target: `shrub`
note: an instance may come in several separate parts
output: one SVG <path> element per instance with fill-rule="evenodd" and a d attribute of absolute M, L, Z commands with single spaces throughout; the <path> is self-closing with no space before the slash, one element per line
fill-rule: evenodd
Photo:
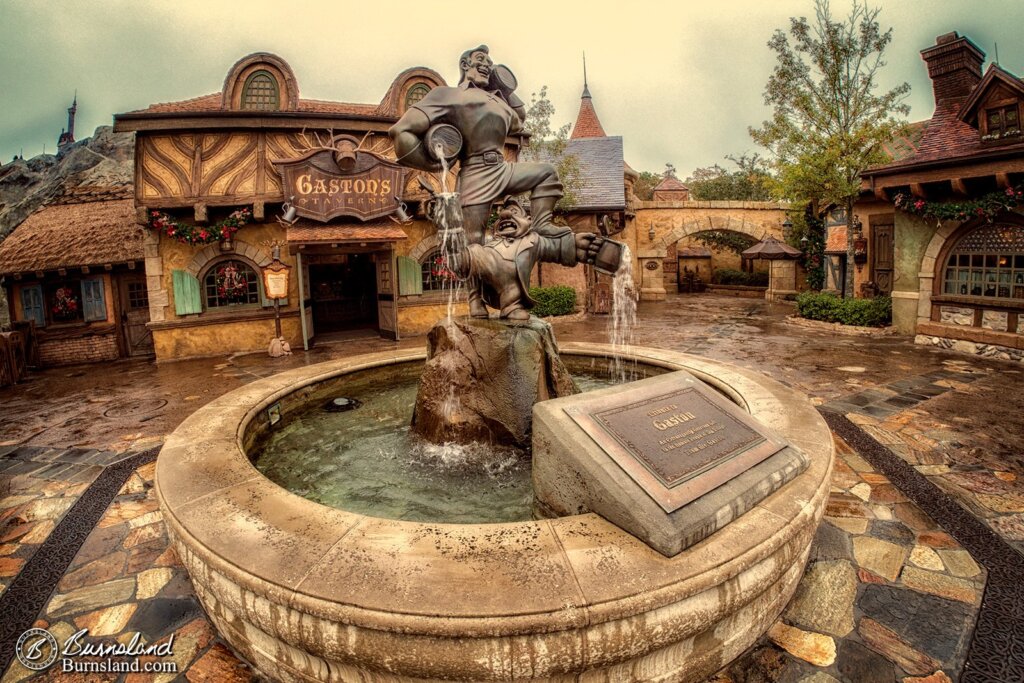
<path fill-rule="evenodd" d="M 712 283 L 726 285 L 757 286 L 763 287 L 768 285 L 769 279 L 769 274 L 765 272 L 748 273 L 740 270 L 720 268 L 722 269 L 715 269 L 712 274 Z"/>
<path fill-rule="evenodd" d="M 570 286 L 552 286 L 550 287 L 530 287 L 530 296 L 536 303 L 532 310 L 532 314 L 541 317 L 555 315 L 566 315 L 574 312 L 576 305 L 576 291 Z"/>
<path fill-rule="evenodd" d="M 796 299 L 798 313 L 801 317 L 829 322 L 837 322 L 847 325 L 880 327 L 891 324 L 892 312 L 892 304 L 890 296 L 882 296 L 869 299 L 842 299 L 831 293 L 809 292 L 801 293 Z"/>

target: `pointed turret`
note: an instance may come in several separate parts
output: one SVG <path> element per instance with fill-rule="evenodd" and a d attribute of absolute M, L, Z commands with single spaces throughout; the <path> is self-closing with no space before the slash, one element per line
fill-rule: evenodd
<path fill-rule="evenodd" d="M 579 112 L 570 137 L 571 139 L 588 138 L 607 137 L 594 108 L 587 81 L 585 58 L 584 54 L 584 85 Z"/>

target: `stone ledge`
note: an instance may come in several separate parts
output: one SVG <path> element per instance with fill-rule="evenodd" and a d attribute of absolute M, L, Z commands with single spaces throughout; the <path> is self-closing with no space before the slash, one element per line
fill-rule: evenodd
<path fill-rule="evenodd" d="M 803 318 L 798 315 L 790 315 L 784 320 L 789 324 L 815 330 L 826 331 L 849 336 L 881 337 L 898 335 L 898 331 L 891 326 L 881 328 L 849 325 Z"/>

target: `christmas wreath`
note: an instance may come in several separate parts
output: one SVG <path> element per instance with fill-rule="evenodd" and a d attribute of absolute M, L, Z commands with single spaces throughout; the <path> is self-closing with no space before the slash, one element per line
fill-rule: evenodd
<path fill-rule="evenodd" d="M 73 289 L 66 287 L 60 287 L 55 291 L 54 302 L 51 311 L 55 319 L 60 320 L 68 320 L 76 318 L 78 313 L 78 301 Z"/>
<path fill-rule="evenodd" d="M 228 262 L 216 268 L 215 281 L 218 298 L 226 303 L 245 303 L 249 293 L 249 282 L 244 272 L 233 262 Z"/>
<path fill-rule="evenodd" d="M 150 215 L 150 227 L 173 239 L 186 244 L 195 245 L 207 244 L 231 239 L 238 229 L 251 221 L 252 213 L 250 209 L 245 208 L 232 212 L 226 219 L 209 226 L 197 226 L 179 222 L 168 214 L 153 210 Z"/>
<path fill-rule="evenodd" d="M 931 202 L 902 193 L 895 195 L 894 205 L 905 212 L 927 218 L 934 218 L 938 220 L 955 220 L 962 221 L 982 216 L 991 223 L 999 214 L 1012 210 L 1024 203 L 1024 182 L 1001 191 L 991 192 L 977 199 L 963 202 Z"/>

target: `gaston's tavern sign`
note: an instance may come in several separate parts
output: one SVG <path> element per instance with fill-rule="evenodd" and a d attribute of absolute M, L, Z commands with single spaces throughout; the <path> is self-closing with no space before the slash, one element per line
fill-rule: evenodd
<path fill-rule="evenodd" d="M 344 139 L 337 149 L 315 149 L 297 158 L 273 162 L 281 175 L 283 193 L 298 215 L 325 222 L 339 216 L 353 216 L 365 221 L 391 214 L 399 208 L 405 169 L 391 161 L 369 152 L 358 151 Z"/>

